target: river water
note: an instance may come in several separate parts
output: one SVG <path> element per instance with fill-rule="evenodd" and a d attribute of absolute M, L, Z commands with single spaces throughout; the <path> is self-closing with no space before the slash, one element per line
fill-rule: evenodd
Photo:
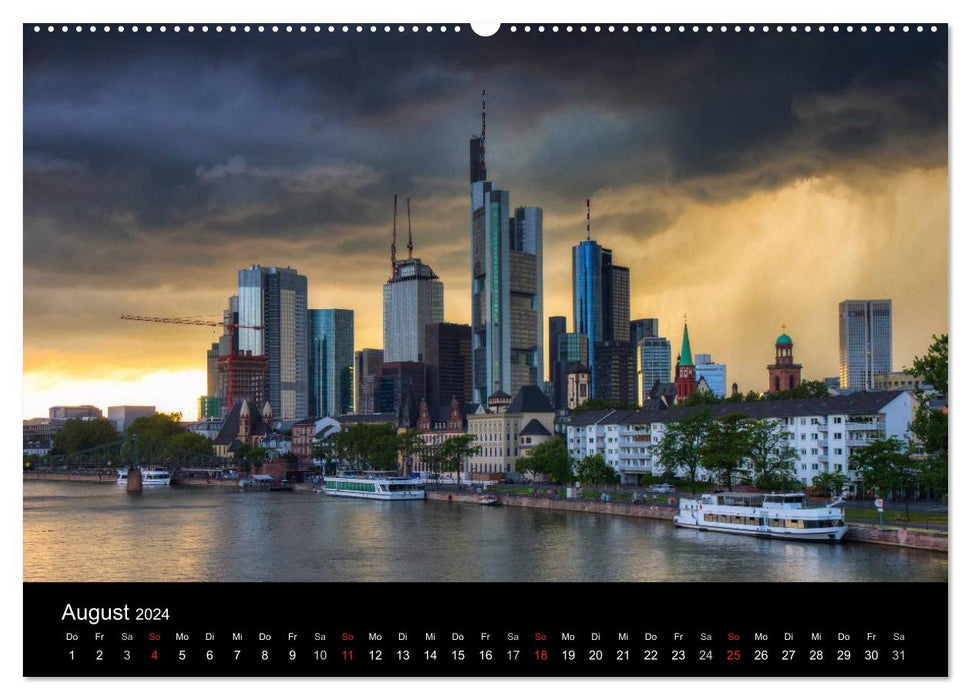
<path fill-rule="evenodd" d="M 645 581 L 947 581 L 946 554 L 859 543 L 823 544 L 797 543 L 677 529 L 667 522 L 626 517 L 414 501 L 393 503 L 331 498 L 310 492 L 250 493 L 227 488 L 179 487 L 147 489 L 140 495 L 128 495 L 122 487 L 94 483 L 26 481 L 24 485 L 24 581 L 462 581 Z"/>

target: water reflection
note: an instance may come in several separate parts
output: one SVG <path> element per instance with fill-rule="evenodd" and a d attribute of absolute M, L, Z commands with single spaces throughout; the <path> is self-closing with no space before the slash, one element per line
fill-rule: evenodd
<path fill-rule="evenodd" d="M 385 503 L 327 498 L 313 493 L 249 493 L 217 488 L 161 488 L 134 497 L 111 484 L 24 482 L 24 580 L 29 581 L 814 581 L 945 581 L 948 561 L 945 554 L 854 543 L 835 545 L 796 543 L 676 529 L 667 522 L 586 514 L 512 508 L 490 508 L 434 502 Z"/>

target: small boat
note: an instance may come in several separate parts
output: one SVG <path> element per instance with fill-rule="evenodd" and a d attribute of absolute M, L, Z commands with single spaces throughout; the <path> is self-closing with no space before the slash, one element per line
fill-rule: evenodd
<path fill-rule="evenodd" d="M 839 501 L 820 507 L 806 507 L 804 493 L 771 494 L 723 492 L 680 499 L 679 512 L 674 518 L 674 524 L 679 527 L 708 531 L 761 537 L 809 541 L 838 541 L 846 534 L 847 528 L 842 509 L 837 508 Z"/>
<path fill-rule="evenodd" d="M 484 496 L 479 500 L 479 504 L 485 506 L 491 506 L 495 507 L 500 505 L 499 499 L 495 496 Z"/>
<path fill-rule="evenodd" d="M 407 477 L 382 477 L 362 475 L 348 475 L 342 476 L 325 477 L 322 490 L 325 495 L 376 500 L 425 500 L 425 487 L 421 480 Z"/>
<path fill-rule="evenodd" d="M 167 470 L 142 467 L 140 469 L 142 480 L 142 486 L 169 486 L 171 481 L 171 473 Z M 128 481 L 128 469 L 117 469 L 118 476 L 117 483 L 120 485 L 127 485 Z"/>

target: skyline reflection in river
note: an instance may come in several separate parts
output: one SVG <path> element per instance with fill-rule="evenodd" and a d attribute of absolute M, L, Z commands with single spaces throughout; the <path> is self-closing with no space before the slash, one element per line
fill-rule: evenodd
<path fill-rule="evenodd" d="M 947 555 L 940 553 L 850 542 L 836 545 L 779 541 L 678 529 L 664 521 L 516 508 L 491 508 L 436 502 L 382 502 L 329 498 L 313 493 L 248 493 L 222 488 L 158 488 L 133 497 L 117 486 L 90 483 L 26 481 L 24 487 L 24 581 L 512 581 L 947 581 Z"/>

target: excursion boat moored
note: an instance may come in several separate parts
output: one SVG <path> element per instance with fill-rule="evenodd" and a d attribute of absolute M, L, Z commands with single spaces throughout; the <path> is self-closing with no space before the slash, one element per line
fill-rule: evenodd
<path fill-rule="evenodd" d="M 325 495 L 378 500 L 425 500 L 424 484 L 420 480 L 407 477 L 375 477 L 363 475 L 325 476 L 321 490 Z"/>
<path fill-rule="evenodd" d="M 140 468 L 142 480 L 142 486 L 169 486 L 171 481 L 171 473 L 167 470 L 143 467 Z M 128 469 L 117 469 L 118 477 L 117 483 L 120 485 L 127 485 L 128 481 Z"/>
<path fill-rule="evenodd" d="M 708 531 L 773 538 L 813 541 L 839 541 L 847 531 L 843 510 L 835 507 L 840 501 L 821 507 L 805 507 L 805 495 L 801 493 L 763 494 L 725 492 L 680 499 L 679 513 L 674 517 L 675 526 Z"/>

